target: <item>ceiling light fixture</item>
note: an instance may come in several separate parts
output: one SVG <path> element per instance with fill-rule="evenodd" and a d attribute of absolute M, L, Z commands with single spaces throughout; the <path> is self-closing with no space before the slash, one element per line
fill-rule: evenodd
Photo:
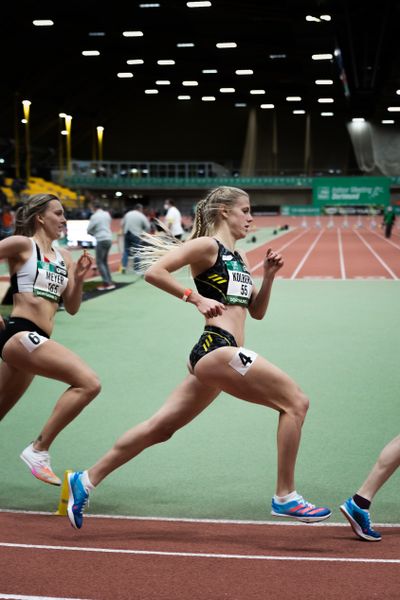
<path fill-rule="evenodd" d="M 330 53 L 324 53 L 322 54 L 313 54 L 311 58 L 313 59 L 311 60 L 331 60 L 333 57 L 334 56 Z"/>
<path fill-rule="evenodd" d="M 216 47 L 220 49 L 232 48 L 236 48 L 237 46 L 238 45 L 234 42 L 220 42 L 216 44 Z"/>
<path fill-rule="evenodd" d="M 55 23 L 51 20 L 47 19 L 48 20 L 35 20 L 33 21 L 33 25 L 38 27 L 43 26 L 53 26 L 54 24 Z"/>
<path fill-rule="evenodd" d="M 190 1 L 186 3 L 188 8 L 194 8 L 211 7 L 211 2 L 209 1 Z"/>
<path fill-rule="evenodd" d="M 144 35 L 142 31 L 124 31 L 123 34 L 124 37 L 141 37 Z"/>

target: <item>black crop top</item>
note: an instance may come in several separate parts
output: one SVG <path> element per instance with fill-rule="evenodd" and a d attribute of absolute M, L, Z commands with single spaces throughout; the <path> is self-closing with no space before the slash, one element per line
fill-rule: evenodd
<path fill-rule="evenodd" d="M 227 305 L 240 305 L 247 307 L 250 303 L 252 293 L 253 283 L 251 276 L 246 266 L 238 252 L 232 252 L 224 247 L 217 239 L 218 246 L 218 255 L 215 264 L 209 269 L 195 277 L 194 280 L 198 293 L 205 297 L 217 300 Z"/>

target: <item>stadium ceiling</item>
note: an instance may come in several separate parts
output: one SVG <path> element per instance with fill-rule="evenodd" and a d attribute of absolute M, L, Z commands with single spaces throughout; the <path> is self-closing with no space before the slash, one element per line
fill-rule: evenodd
<path fill-rule="evenodd" d="M 161 0 L 157 3 L 122 0 L 101 3 L 96 0 L 38 2 L 24 1 L 2 3 L 2 107 L 12 95 L 29 99 L 37 106 L 42 103 L 75 116 L 91 116 L 101 122 L 111 110 L 116 97 L 144 105 L 152 94 L 161 112 L 166 102 L 180 102 L 177 96 L 189 96 L 187 103 L 214 102 L 224 106 L 255 107 L 273 104 L 276 109 L 332 112 L 336 115 L 380 120 L 394 117 L 386 110 L 390 106 L 399 106 L 400 70 L 398 31 L 400 19 L 400 2 L 392 0 L 369 3 L 357 0 L 210 0 L 209 6 L 190 8 L 185 0 Z M 53 26 L 34 26 L 33 20 L 52 19 Z M 333 56 L 322 60 L 311 59 L 316 54 Z M 236 47 L 217 47 L 221 44 L 232 43 Z M 97 55 L 82 55 L 86 51 L 94 51 Z M 175 61 L 168 65 L 159 61 Z"/>

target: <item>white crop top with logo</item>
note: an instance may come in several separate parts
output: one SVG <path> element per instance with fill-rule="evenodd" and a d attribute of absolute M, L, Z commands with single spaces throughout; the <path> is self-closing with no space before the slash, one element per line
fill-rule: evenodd
<path fill-rule="evenodd" d="M 65 262 L 60 252 L 54 248 L 56 259 L 53 263 L 43 255 L 34 240 L 30 237 L 32 245 L 32 254 L 26 262 L 18 271 L 11 276 L 11 283 L 12 293 L 32 293 L 36 296 L 43 297 L 54 302 L 59 302 L 68 284 L 68 273 Z"/>

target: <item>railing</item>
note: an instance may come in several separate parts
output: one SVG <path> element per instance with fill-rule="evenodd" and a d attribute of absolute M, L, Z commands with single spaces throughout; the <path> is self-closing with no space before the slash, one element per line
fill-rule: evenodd
<path fill-rule="evenodd" d="M 311 188 L 313 179 L 309 177 L 216 177 L 209 178 L 205 177 L 193 177 L 189 178 L 171 177 L 148 177 L 144 178 L 118 177 L 93 177 L 80 175 L 78 176 L 64 177 L 64 184 L 72 188 L 79 188 L 86 187 L 102 189 L 111 188 L 115 189 L 122 188 L 164 188 L 206 188 L 224 185 L 230 186 L 250 188 L 271 187 L 302 188 Z"/>

